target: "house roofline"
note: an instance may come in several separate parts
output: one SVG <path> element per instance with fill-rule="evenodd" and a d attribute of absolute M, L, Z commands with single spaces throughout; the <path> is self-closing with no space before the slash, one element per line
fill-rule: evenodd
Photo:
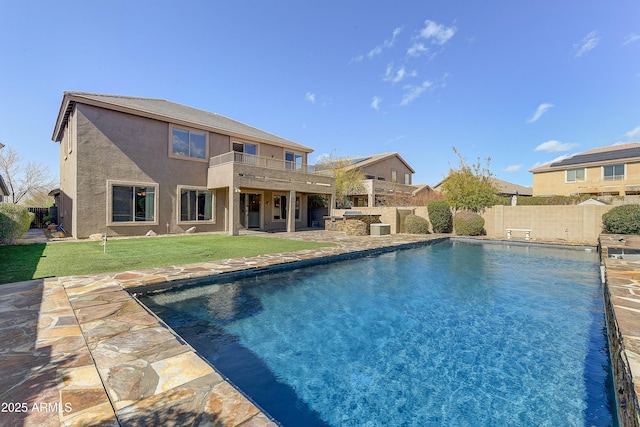
<path fill-rule="evenodd" d="M 275 140 L 246 134 L 200 122 L 181 119 L 170 115 L 158 113 L 141 108 L 128 107 L 102 100 L 93 99 L 87 96 L 105 96 L 117 98 L 150 100 L 155 101 L 162 101 L 183 107 L 198 110 L 188 106 L 163 99 L 112 95 L 82 92 L 68 92 L 64 94 L 52 136 L 52 141 L 61 142 L 65 127 L 71 114 L 77 103 L 98 107 L 133 115 L 175 124 L 227 135 L 231 137 L 259 142 L 286 148 L 297 149 L 308 154 L 314 152 L 312 148 L 290 141 L 290 144 Z M 287 141 L 286 139 L 222 115 L 204 110 L 199 110 L 242 125 Z"/>
<path fill-rule="evenodd" d="M 368 159 L 358 163 L 354 163 L 345 167 L 346 170 L 356 169 L 365 166 L 369 166 L 375 164 L 392 157 L 398 157 L 401 162 L 412 172 L 410 173 L 415 173 L 415 171 L 402 157 L 398 152 L 392 152 L 388 153 L 378 154 L 367 156 L 361 156 Z M 352 160 L 357 160 L 357 158 Z"/>

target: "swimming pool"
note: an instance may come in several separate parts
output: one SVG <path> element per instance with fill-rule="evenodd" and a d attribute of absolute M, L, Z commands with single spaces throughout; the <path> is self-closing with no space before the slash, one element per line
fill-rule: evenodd
<path fill-rule="evenodd" d="M 357 259 L 246 278 L 225 284 L 212 284 L 147 295 L 141 299 L 260 407 L 285 426 L 496 425 L 602 426 L 616 425 L 597 253 L 540 247 L 444 242 L 438 244 Z"/>

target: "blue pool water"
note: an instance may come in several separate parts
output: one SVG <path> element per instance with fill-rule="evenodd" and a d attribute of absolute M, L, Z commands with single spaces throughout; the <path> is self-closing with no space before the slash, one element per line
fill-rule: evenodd
<path fill-rule="evenodd" d="M 616 426 L 597 253 L 536 247 L 444 242 L 429 246 L 242 279 L 226 284 L 212 284 L 147 295 L 142 300 L 258 405 L 285 426 Z"/>

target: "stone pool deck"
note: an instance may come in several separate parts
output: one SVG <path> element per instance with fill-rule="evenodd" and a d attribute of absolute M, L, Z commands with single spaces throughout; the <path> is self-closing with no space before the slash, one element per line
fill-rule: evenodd
<path fill-rule="evenodd" d="M 2 339 L 0 350 L 0 426 L 107 426 L 194 425 L 259 427 L 277 425 L 223 378 L 184 341 L 136 300 L 129 292 L 163 286 L 175 280 L 192 279 L 251 269 L 265 269 L 271 266 L 294 262 L 346 256 L 353 253 L 414 244 L 446 237 L 436 235 L 418 236 L 402 235 L 355 237 L 333 232 L 311 231 L 292 233 L 263 234 L 275 238 L 289 238 L 335 243 L 333 247 L 177 266 L 90 276 L 75 276 L 36 280 L 0 285 L 0 332 Z"/>
<path fill-rule="evenodd" d="M 616 377 L 617 395 L 620 407 L 621 425 L 626 426 L 640 426 L 640 403 L 638 399 L 640 392 L 640 236 L 612 235 L 601 235 L 600 239 L 603 263 L 606 269 L 606 278 L 607 286 L 605 297 L 609 327 L 609 339 L 611 348 L 613 369 Z M 630 256 L 628 252 L 637 252 Z"/>

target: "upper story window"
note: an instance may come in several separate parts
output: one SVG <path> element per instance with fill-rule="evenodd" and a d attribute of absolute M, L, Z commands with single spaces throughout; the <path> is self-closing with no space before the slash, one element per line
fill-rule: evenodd
<path fill-rule="evenodd" d="M 405 185 L 409 185 L 411 184 L 411 180 L 410 175 L 411 174 L 405 173 L 404 178 L 404 183 Z"/>
<path fill-rule="evenodd" d="M 576 169 L 566 170 L 566 182 L 569 183 L 581 181 L 585 181 L 586 173 L 586 169 L 584 168 L 580 168 Z"/>
<path fill-rule="evenodd" d="M 170 150 L 170 155 L 174 157 L 190 158 L 200 160 L 207 160 L 207 134 L 204 132 L 176 128 L 172 128 L 172 134 Z"/>
<path fill-rule="evenodd" d="M 375 177 L 374 175 L 366 175 L 366 179 L 368 180 L 372 180 L 376 178 Z"/>
<path fill-rule="evenodd" d="M 395 170 L 391 170 L 391 182 L 396 183 L 397 183 L 397 171 Z"/>
<path fill-rule="evenodd" d="M 253 155 L 257 155 L 257 144 L 250 143 L 246 142 L 240 142 L 234 141 L 233 144 L 233 151 Z"/>
<path fill-rule="evenodd" d="M 290 152 L 285 152 L 286 170 L 301 170 L 303 163 L 303 155 L 298 153 Z"/>
<path fill-rule="evenodd" d="M 625 166 L 626 165 L 622 164 L 617 165 L 603 166 L 603 180 L 606 181 L 619 180 L 623 180 L 625 175 Z"/>

